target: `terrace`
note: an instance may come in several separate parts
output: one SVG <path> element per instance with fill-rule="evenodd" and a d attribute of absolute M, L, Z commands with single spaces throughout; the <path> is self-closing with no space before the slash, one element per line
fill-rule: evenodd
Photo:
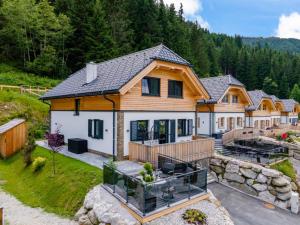
<path fill-rule="evenodd" d="M 140 174 L 140 170 L 133 171 L 126 173 L 113 166 L 110 164 L 104 163 L 103 170 L 103 186 L 123 203 L 132 211 L 141 218 L 155 214 L 183 203 L 186 203 L 191 200 L 205 195 L 207 190 L 207 170 L 199 168 L 195 163 L 187 162 L 164 155 L 158 154 L 157 166 L 153 172 L 154 182 L 145 182 Z"/>

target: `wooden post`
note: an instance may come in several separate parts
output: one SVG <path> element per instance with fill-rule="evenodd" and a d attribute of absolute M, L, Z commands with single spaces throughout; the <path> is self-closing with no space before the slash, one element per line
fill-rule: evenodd
<path fill-rule="evenodd" d="M 0 208 L 0 225 L 4 225 L 4 209 L 2 208 Z"/>

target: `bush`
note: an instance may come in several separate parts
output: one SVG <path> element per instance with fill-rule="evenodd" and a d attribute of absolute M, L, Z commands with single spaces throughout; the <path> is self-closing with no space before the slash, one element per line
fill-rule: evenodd
<path fill-rule="evenodd" d="M 149 182 L 153 182 L 154 181 L 153 172 L 153 168 L 151 163 L 145 163 L 144 166 L 144 170 L 142 171 L 140 171 L 140 175 L 143 177 L 143 181 L 149 183 Z"/>
<path fill-rule="evenodd" d="M 24 162 L 26 167 L 30 165 L 32 163 L 32 159 L 31 157 L 32 153 L 36 147 L 33 131 L 31 128 L 28 132 L 27 140 L 25 145 L 23 149 L 23 154 Z"/>
<path fill-rule="evenodd" d="M 207 215 L 204 213 L 196 209 L 189 209 L 185 211 L 185 212 L 182 216 L 183 219 L 187 222 L 191 224 L 199 225 L 203 225 L 207 224 Z"/>
<path fill-rule="evenodd" d="M 39 171 L 45 166 L 46 162 L 46 158 L 40 157 L 36 157 L 38 158 L 35 158 L 32 164 L 32 166 L 33 172 L 37 172 Z"/>

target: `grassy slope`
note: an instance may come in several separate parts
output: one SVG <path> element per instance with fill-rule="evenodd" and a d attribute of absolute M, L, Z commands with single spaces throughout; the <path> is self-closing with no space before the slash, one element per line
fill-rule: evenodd
<path fill-rule="evenodd" d="M 37 147 L 33 155 L 34 157 L 41 156 L 47 158 L 46 166 L 39 173 L 33 173 L 31 167 L 25 168 L 24 167 L 23 159 L 20 153 L 7 160 L 0 160 L 0 179 L 8 181 L 1 187 L 6 191 L 10 193 L 27 205 L 34 207 L 40 207 L 49 212 L 52 212 L 64 216 L 73 216 L 81 206 L 87 192 L 94 186 L 98 184 L 102 181 L 102 171 L 99 169 L 73 159 L 57 154 L 56 156 L 57 174 L 53 177 L 52 169 L 51 152 L 42 148 Z"/>
<path fill-rule="evenodd" d="M 52 79 L 45 77 L 39 76 L 21 71 L 13 67 L 6 64 L 1 64 L 0 62 L 0 84 L 13 85 L 18 85 L 16 86 L 23 85 L 34 86 L 38 86 L 50 88 L 55 86 L 61 81 Z"/>
<path fill-rule="evenodd" d="M 284 161 L 277 163 L 271 166 L 272 169 L 275 169 L 281 172 L 292 179 L 295 183 L 297 176 L 292 164 L 289 160 L 284 160 Z"/>

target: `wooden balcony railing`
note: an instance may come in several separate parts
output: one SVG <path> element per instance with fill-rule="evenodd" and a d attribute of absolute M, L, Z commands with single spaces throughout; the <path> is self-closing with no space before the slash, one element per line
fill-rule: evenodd
<path fill-rule="evenodd" d="M 195 140 L 180 142 L 176 143 L 162 144 L 150 146 L 151 145 L 144 145 L 140 143 L 132 142 L 129 143 L 129 159 L 134 161 L 147 162 L 151 162 L 155 166 L 157 166 L 158 160 L 158 154 L 161 154 L 185 161 L 194 161 L 212 157 L 214 152 L 214 139 L 210 138 L 194 138 Z"/>

